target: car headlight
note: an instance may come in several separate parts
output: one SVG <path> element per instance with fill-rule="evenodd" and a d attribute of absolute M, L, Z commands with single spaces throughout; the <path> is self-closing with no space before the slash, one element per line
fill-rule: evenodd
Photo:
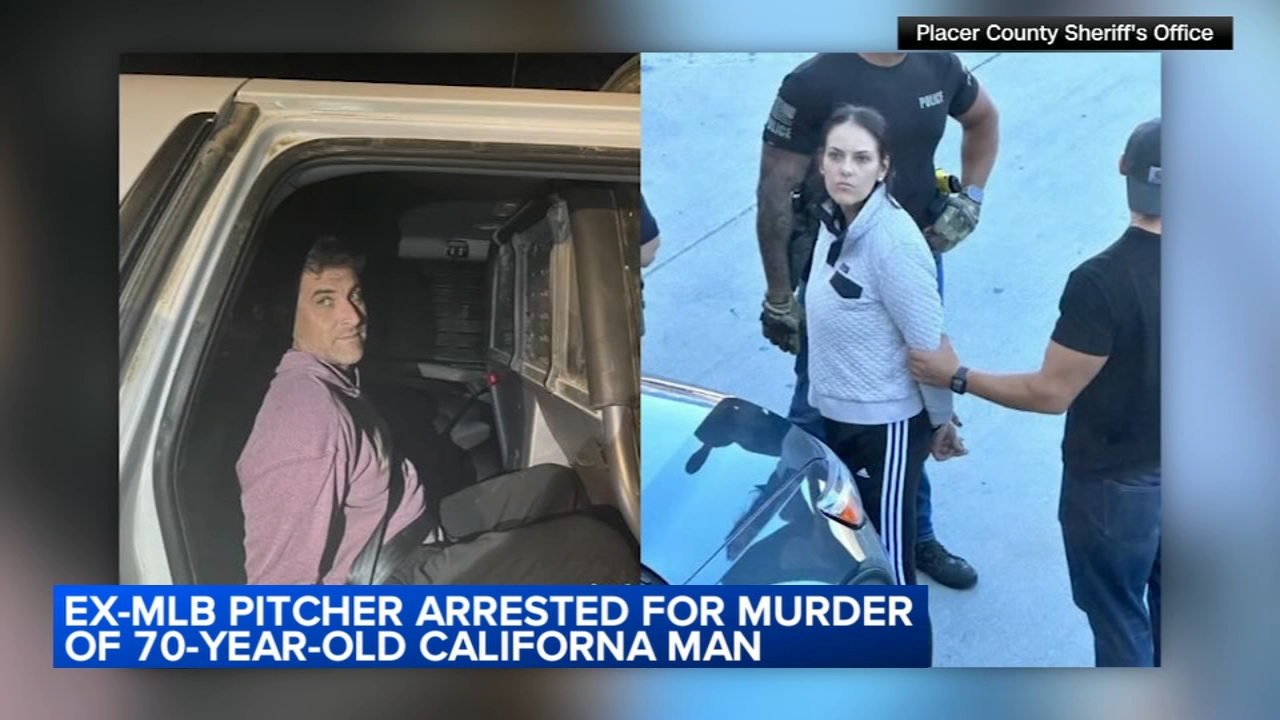
<path fill-rule="evenodd" d="M 819 477 L 819 492 L 814 504 L 816 509 L 830 521 L 833 534 L 858 564 L 858 575 L 853 584 L 894 584 L 892 570 L 880 538 L 873 524 L 869 522 L 855 479 L 845 464 L 835 457 L 829 457 Z"/>
<path fill-rule="evenodd" d="M 831 468 L 822 491 L 816 502 L 817 509 L 824 515 L 854 530 L 860 530 L 866 524 L 867 518 L 854 482 L 845 466 L 842 463 Z"/>

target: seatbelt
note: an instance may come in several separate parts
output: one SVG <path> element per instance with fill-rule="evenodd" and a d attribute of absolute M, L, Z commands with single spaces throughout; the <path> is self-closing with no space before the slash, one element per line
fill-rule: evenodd
<path fill-rule="evenodd" d="M 345 584 L 375 584 L 379 562 L 379 558 L 384 544 L 387 527 L 392 516 L 399 505 L 404 493 L 404 478 L 398 461 L 392 461 L 391 466 L 391 473 L 388 490 L 388 501 L 382 517 L 362 548 L 353 561 Z"/>
<path fill-rule="evenodd" d="M 387 527 L 405 493 L 405 482 L 403 474 L 403 459 L 393 452 L 388 493 L 388 502 L 383 516 L 354 560 L 345 584 L 384 584 L 395 570 L 408 558 L 436 524 L 431 513 L 425 510 L 415 521 L 394 536 L 390 541 L 386 541 Z"/>

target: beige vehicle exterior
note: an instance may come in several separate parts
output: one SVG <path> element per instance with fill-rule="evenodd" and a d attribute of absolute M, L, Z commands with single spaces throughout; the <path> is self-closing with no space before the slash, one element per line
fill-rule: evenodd
<path fill-rule="evenodd" d="M 259 79 L 120 76 L 119 196 L 121 201 L 119 435 L 121 583 L 192 582 L 179 529 L 174 527 L 164 476 L 174 450 L 174 436 L 212 332 L 213 320 L 269 191 L 290 180 L 293 169 L 306 165 L 308 181 L 388 166 L 469 172 L 474 165 L 488 172 L 539 173 L 558 178 L 632 184 L 639 190 L 640 95 L 625 93 L 446 87 Z M 608 467 L 608 492 L 639 537 L 637 333 L 626 308 L 594 308 L 587 298 L 618 286 L 617 278 L 594 275 L 582 253 L 558 248 L 553 272 L 561 281 L 576 276 L 586 342 L 614 333 L 616 348 L 597 348 L 588 391 L 573 400 L 602 425 Z M 566 395 L 559 367 L 543 376 L 524 372 L 528 393 Z M 545 429 L 530 432 L 528 458 L 556 456 L 554 449 L 535 447 L 552 441 Z M 557 292 L 556 321 L 566 316 L 570 292 Z M 632 263 L 623 251 L 607 251 L 599 262 Z M 564 361 L 563 339 L 551 364 Z"/>

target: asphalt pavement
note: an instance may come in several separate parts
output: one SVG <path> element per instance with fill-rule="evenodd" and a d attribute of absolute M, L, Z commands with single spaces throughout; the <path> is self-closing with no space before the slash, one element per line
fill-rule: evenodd
<path fill-rule="evenodd" d="M 964 54 L 960 55 L 995 100 L 1001 114 L 1001 143 L 977 232 L 945 258 L 947 328 L 966 365 L 992 371 L 1035 370 L 1041 360 L 1056 317 L 1058 299 L 1070 269 L 1116 240 L 1128 223 L 1123 182 L 1116 165 L 1132 127 L 1160 113 L 1161 62 L 1158 54 Z M 644 54 L 643 59 L 643 192 L 661 227 L 662 243 L 656 262 L 645 270 L 646 329 L 641 356 L 643 374 L 665 377 L 741 396 L 785 415 L 794 385 L 793 360 L 761 338 L 758 316 L 765 287 L 755 232 L 755 194 L 762 128 L 782 77 L 810 54 L 743 54 Z M 1062 417 L 1015 412 L 967 396 L 956 403 L 970 456 L 927 466 L 933 485 L 934 522 L 941 541 L 976 566 L 981 580 L 971 591 L 955 591 L 930 582 L 936 664 L 951 666 L 1091 666 L 1093 645 L 1086 621 L 1071 600 L 1056 511 L 1060 482 Z M 936 156 L 937 164 L 959 173 L 961 128 L 952 121 Z"/>

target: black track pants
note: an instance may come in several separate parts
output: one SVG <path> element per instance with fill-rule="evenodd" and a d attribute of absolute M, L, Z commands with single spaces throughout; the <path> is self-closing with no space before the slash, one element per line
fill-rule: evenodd
<path fill-rule="evenodd" d="M 885 425 L 855 425 L 825 419 L 826 440 L 854 474 L 866 511 L 884 544 L 898 584 L 916 584 L 914 549 L 916 540 L 916 500 L 925 461 L 928 455 L 933 434 L 926 412 L 922 412 L 913 418 Z"/>

